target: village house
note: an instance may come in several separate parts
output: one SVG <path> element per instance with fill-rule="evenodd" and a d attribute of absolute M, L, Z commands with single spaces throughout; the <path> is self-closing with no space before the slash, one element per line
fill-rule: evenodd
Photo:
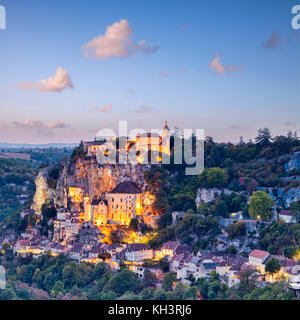
<path fill-rule="evenodd" d="M 132 244 L 128 244 L 124 250 L 125 250 L 125 256 L 127 261 L 134 262 L 141 262 L 147 259 L 153 259 L 153 250 L 145 244 L 139 243 L 134 243 Z"/>
<path fill-rule="evenodd" d="M 256 249 L 249 254 L 249 264 L 250 264 L 256 267 L 261 273 L 265 273 L 265 263 L 267 259 L 270 255 L 268 252 Z"/>
<path fill-rule="evenodd" d="M 291 210 L 282 210 L 279 214 L 279 219 L 285 222 L 286 223 L 296 223 L 296 220 Z"/>
<path fill-rule="evenodd" d="M 155 259 L 158 260 L 159 260 L 167 256 L 173 257 L 175 253 L 177 248 L 180 246 L 180 242 L 178 241 L 169 241 L 162 245 L 162 247 L 158 250 L 156 250 L 155 255 Z"/>

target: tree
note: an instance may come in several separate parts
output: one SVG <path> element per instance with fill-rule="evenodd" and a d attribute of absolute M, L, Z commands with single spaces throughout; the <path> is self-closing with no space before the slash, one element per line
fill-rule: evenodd
<path fill-rule="evenodd" d="M 164 277 L 162 284 L 162 288 L 166 291 L 172 291 L 173 289 L 173 284 L 176 280 L 176 273 L 172 272 L 168 272 L 170 273 L 167 273 Z"/>
<path fill-rule="evenodd" d="M 281 267 L 279 260 L 276 258 L 271 258 L 266 264 L 265 271 L 272 274 L 277 272 L 280 271 Z"/>
<path fill-rule="evenodd" d="M 163 272 L 168 272 L 169 270 L 169 268 L 170 264 L 168 259 L 166 258 L 168 257 L 164 257 L 159 261 L 159 265 Z"/>
<path fill-rule="evenodd" d="M 258 131 L 258 135 L 255 139 L 256 143 L 261 146 L 264 147 L 268 146 L 271 142 L 273 138 L 269 129 L 267 128 L 260 128 Z"/>
<path fill-rule="evenodd" d="M 121 269 L 117 274 L 111 277 L 105 288 L 114 292 L 118 295 L 122 295 L 127 291 L 135 291 L 140 282 L 140 281 L 137 275 L 133 272 L 128 269 Z"/>
<path fill-rule="evenodd" d="M 216 208 L 215 212 L 217 216 L 228 217 L 228 210 L 225 202 L 221 200 L 222 201 L 217 201 L 216 204 Z"/>
<path fill-rule="evenodd" d="M 266 192 L 262 191 L 255 191 L 250 198 L 249 207 L 249 213 L 252 218 L 257 219 L 269 220 L 272 215 L 272 208 L 274 205 L 274 201 Z"/>
<path fill-rule="evenodd" d="M 48 219 L 54 218 L 56 217 L 57 211 L 55 207 L 51 204 L 43 204 L 41 210 L 42 215 L 43 219 L 50 220 Z"/>
<path fill-rule="evenodd" d="M 203 187 L 214 188 L 221 188 L 226 186 L 228 182 L 229 176 L 227 170 L 221 168 L 216 167 L 212 168 L 209 168 L 204 170 L 202 174 L 198 177 L 199 184 Z"/>
<path fill-rule="evenodd" d="M 54 296 L 56 296 L 60 294 L 63 294 L 64 290 L 64 286 L 63 282 L 59 280 L 59 281 L 56 282 L 51 291 L 51 294 Z"/>
<path fill-rule="evenodd" d="M 205 202 L 201 202 L 199 205 L 197 210 L 199 214 L 205 215 L 205 216 L 209 214 L 209 210 L 208 206 Z"/>
<path fill-rule="evenodd" d="M 128 230 L 137 231 L 138 231 L 138 227 L 139 223 L 137 219 L 133 218 L 131 220 L 128 228 L 130 229 Z"/>
<path fill-rule="evenodd" d="M 146 287 L 149 287 L 154 286 L 157 281 L 157 279 L 154 273 L 152 273 L 149 269 L 145 269 L 144 274 L 144 283 Z"/>
<path fill-rule="evenodd" d="M 227 229 L 229 239 L 233 239 L 235 237 L 240 236 L 244 236 L 246 233 L 246 224 L 242 222 L 238 222 L 230 225 Z"/>

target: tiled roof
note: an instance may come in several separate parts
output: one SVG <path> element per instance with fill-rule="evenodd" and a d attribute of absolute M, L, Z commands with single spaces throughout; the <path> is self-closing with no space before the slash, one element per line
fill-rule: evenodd
<path fill-rule="evenodd" d="M 134 182 L 132 181 L 128 181 L 126 182 L 122 182 L 117 185 L 114 189 L 110 191 L 110 194 L 119 194 L 117 193 L 126 194 L 140 194 L 141 192 L 138 185 Z"/>
<path fill-rule="evenodd" d="M 180 244 L 178 241 L 170 241 L 166 242 L 164 245 L 163 243 L 162 249 L 170 250 L 174 250 L 175 251 Z"/>
<path fill-rule="evenodd" d="M 256 249 L 252 251 L 249 255 L 250 256 L 261 259 L 265 257 L 267 255 L 269 255 L 269 253 L 265 251 Z"/>
<path fill-rule="evenodd" d="M 140 243 L 135 243 L 131 244 L 128 244 L 126 250 L 127 248 L 127 252 L 141 251 L 144 250 L 150 250 L 150 246 L 149 248 L 146 244 Z"/>
<path fill-rule="evenodd" d="M 278 214 L 288 216 L 292 216 L 292 211 L 288 210 L 283 210 Z"/>
<path fill-rule="evenodd" d="M 91 204 L 92 206 L 96 206 L 102 201 L 103 201 L 105 205 L 108 205 L 108 201 L 104 199 L 93 199 Z"/>

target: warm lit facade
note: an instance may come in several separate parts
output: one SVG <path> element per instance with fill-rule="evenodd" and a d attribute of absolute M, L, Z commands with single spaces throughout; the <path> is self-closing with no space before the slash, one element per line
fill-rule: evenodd
<path fill-rule="evenodd" d="M 122 182 L 115 188 L 111 192 L 107 194 L 108 206 L 108 220 L 118 224 L 129 225 L 131 220 L 132 219 L 142 215 L 143 212 L 142 207 L 142 194 L 137 185 L 133 182 Z"/>
<path fill-rule="evenodd" d="M 79 203 L 83 201 L 83 193 L 81 187 L 75 186 L 70 186 L 68 192 L 69 190 L 69 199 L 74 203 Z"/>
<path fill-rule="evenodd" d="M 93 199 L 91 203 L 89 197 L 84 197 L 84 220 L 98 227 L 112 224 L 121 225 L 129 225 L 131 220 L 132 219 L 143 214 L 142 193 L 136 183 L 130 181 L 126 182 L 122 182 L 115 187 L 112 191 L 102 196 L 98 199 Z"/>

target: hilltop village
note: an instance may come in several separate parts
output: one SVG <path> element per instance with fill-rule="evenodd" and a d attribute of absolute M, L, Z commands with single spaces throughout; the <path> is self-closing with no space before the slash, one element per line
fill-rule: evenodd
<path fill-rule="evenodd" d="M 74 152 L 69 161 L 41 167 L 36 179 L 36 191 L 31 207 L 20 211 L 20 218 L 25 228 L 20 234 L 8 229 L 2 231 L 1 246 L 12 246 L 14 254 L 22 260 L 32 256 L 35 260 L 48 255 L 55 257 L 65 255 L 78 264 L 85 263 L 96 265 L 104 262 L 112 273 L 116 273 L 126 267 L 140 279 L 148 279 L 151 272 L 151 285 L 158 289 L 164 285 L 165 278 L 172 275 L 175 287 L 178 282 L 191 287 L 203 279 L 210 281 L 216 276 L 219 282 L 233 289 L 244 282 L 246 274 L 258 288 L 283 281 L 295 296 L 299 295 L 300 285 L 300 274 L 298 238 L 300 189 L 299 185 L 300 155 L 298 150 L 270 161 L 253 162 L 253 166 L 273 166 L 286 173 L 281 175 L 285 186 L 265 188 L 259 180 L 239 178 L 238 182 L 228 183 L 228 174 L 225 169 L 213 167 L 207 169 L 198 177 L 186 178 L 177 167 L 165 169 L 162 164 L 153 165 L 140 163 L 123 165 L 99 164 L 96 159 L 99 152 L 109 152 L 106 143 L 95 141 L 82 143 Z M 128 139 L 127 150 L 137 142 L 141 149 L 172 153 L 170 144 L 163 142 L 169 134 L 169 126 L 165 123 L 162 136 L 153 141 L 150 134 L 139 135 L 136 140 Z M 168 193 L 172 195 L 174 203 L 166 204 Z M 177 182 L 175 192 L 171 188 L 175 178 Z M 240 149 L 251 146 L 251 143 L 239 145 Z M 182 210 L 168 211 L 171 206 Z M 262 201 L 265 207 L 256 208 Z M 186 188 L 194 186 L 196 192 Z M 271 238 L 274 234 L 280 235 L 276 239 Z M 211 140 L 207 140 L 206 145 L 212 144 Z M 163 175 L 168 172 L 164 181 Z"/>

